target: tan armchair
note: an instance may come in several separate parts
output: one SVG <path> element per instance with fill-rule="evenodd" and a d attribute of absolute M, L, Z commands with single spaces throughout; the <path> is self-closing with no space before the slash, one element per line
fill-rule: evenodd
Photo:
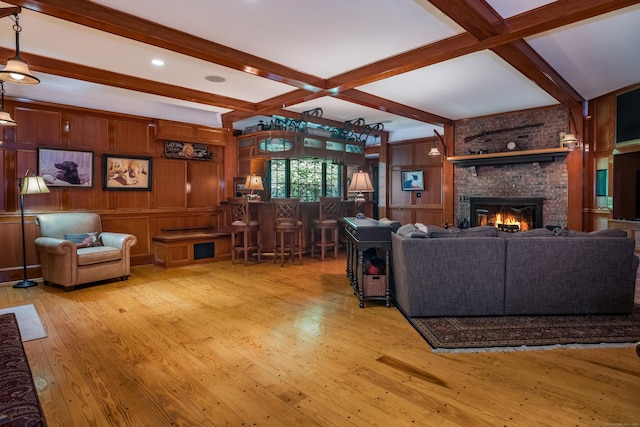
<path fill-rule="evenodd" d="M 130 273 L 130 255 L 131 247 L 137 243 L 136 236 L 129 234 L 106 232 L 102 232 L 100 216 L 94 213 L 53 213 L 36 215 L 36 223 L 40 229 L 40 237 L 36 238 L 35 245 L 39 253 L 42 273 L 45 284 L 52 283 L 64 286 L 66 290 L 73 290 L 77 285 L 119 277 L 123 280 L 127 280 Z"/>

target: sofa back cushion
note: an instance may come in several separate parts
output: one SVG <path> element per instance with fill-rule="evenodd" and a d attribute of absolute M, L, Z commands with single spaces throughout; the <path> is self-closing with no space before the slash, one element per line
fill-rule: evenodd
<path fill-rule="evenodd" d="M 512 315 L 614 313 L 629 313 L 633 309 L 636 271 L 638 262 L 634 254 L 634 240 L 629 238 L 604 237 L 588 238 L 539 237 L 534 239 L 504 239 L 506 246 L 505 285 L 505 314 Z"/>
<path fill-rule="evenodd" d="M 52 237 L 60 239 L 65 239 L 65 235 L 88 233 L 96 233 L 99 235 L 102 231 L 100 218 L 99 214 L 82 212 L 71 212 L 67 213 L 60 213 L 42 214 L 36 216 L 36 222 L 39 226 L 40 232 L 40 236 L 45 237 Z"/>

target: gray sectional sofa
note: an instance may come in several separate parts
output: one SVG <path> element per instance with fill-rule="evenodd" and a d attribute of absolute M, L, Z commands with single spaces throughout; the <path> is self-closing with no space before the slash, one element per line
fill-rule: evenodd
<path fill-rule="evenodd" d="M 506 315 L 581 314 L 629 313 L 633 310 L 636 274 L 640 260 L 634 253 L 634 240 L 627 237 L 623 230 L 605 230 L 589 233 L 581 233 L 564 230 L 555 233 L 544 228 L 518 233 L 503 233 L 492 227 L 476 227 L 464 230 L 428 226 L 421 230 L 412 225 L 405 225 L 392 234 L 393 279 L 391 291 L 398 307 L 409 317 Z"/>

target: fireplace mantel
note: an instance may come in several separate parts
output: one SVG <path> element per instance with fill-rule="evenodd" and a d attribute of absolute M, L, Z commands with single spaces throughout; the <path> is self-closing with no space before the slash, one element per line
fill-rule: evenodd
<path fill-rule="evenodd" d="M 556 148 L 516 151 L 514 152 L 500 152 L 484 154 L 471 155 L 447 157 L 447 160 L 451 163 L 462 167 L 473 166 L 493 165 L 525 163 L 540 162 L 549 162 L 553 161 L 558 157 L 562 157 L 566 156 L 569 150 L 566 146 L 561 148 Z"/>

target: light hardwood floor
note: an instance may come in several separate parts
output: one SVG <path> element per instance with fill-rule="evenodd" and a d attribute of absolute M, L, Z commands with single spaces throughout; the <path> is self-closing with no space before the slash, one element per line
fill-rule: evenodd
<path fill-rule="evenodd" d="M 130 281 L 109 283 L 66 292 L 57 287 L 11 288 L 11 282 L 0 286 L 0 307 L 35 303 L 49 337 L 24 343 L 49 426 L 549 426 L 589 426 L 640 425 L 640 361 L 633 348 L 535 351 L 508 353 L 435 354 L 397 310 L 376 302 L 361 310 L 345 276 L 344 254 L 340 260 L 317 261 L 306 258 L 304 266 L 263 264 L 246 267 L 225 262 L 166 270 L 150 265 L 133 267 Z"/>

